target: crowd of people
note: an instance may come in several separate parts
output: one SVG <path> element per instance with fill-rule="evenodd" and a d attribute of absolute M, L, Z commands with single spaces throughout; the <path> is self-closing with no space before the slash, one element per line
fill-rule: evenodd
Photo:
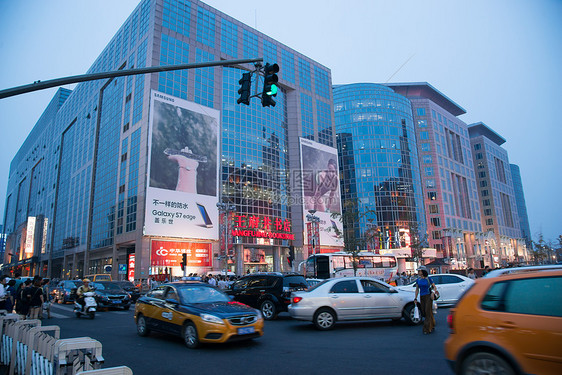
<path fill-rule="evenodd" d="M 35 319 L 42 319 L 44 314 L 50 319 L 50 299 L 49 286 L 50 280 L 37 276 L 23 280 L 20 273 L 16 273 L 14 278 L 10 278 L 5 275 L 0 276 L 0 310 L 4 310 L 8 313 L 16 313 L 22 316 L 22 318 Z"/>
<path fill-rule="evenodd" d="M 191 273 L 184 277 L 171 277 L 170 279 L 166 278 L 164 282 L 176 281 L 189 280 L 194 280 L 204 282 L 223 290 L 229 288 L 231 284 L 235 282 L 239 277 L 234 275 L 226 275 L 220 274 L 216 275 L 210 274 L 204 275 L 200 275 L 196 273 Z M 154 280 L 153 278 L 149 278 L 148 283 L 148 287 L 151 289 L 159 285 L 158 281 Z"/>

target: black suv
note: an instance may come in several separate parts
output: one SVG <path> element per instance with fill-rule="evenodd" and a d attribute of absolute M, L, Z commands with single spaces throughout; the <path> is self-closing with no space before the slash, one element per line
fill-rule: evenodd
<path fill-rule="evenodd" d="M 306 290 L 308 287 L 306 280 L 303 275 L 292 273 L 283 273 L 272 272 L 268 273 L 259 273 L 248 275 L 238 280 L 231 285 L 227 293 L 233 296 L 235 300 L 258 309 L 262 312 L 264 319 L 269 320 L 275 319 L 278 313 L 288 311 L 287 307 L 290 303 L 291 292 Z"/>

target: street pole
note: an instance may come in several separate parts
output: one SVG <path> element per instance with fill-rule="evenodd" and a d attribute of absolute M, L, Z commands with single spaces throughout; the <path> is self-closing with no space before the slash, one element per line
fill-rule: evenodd
<path fill-rule="evenodd" d="M 0 99 L 40 90 L 76 83 L 102 79 L 161 72 L 199 68 L 217 66 L 237 66 L 238 68 L 247 69 L 238 65 L 250 63 L 258 63 L 263 62 L 263 58 L 255 58 L 253 59 L 246 59 L 224 60 L 218 61 L 197 63 L 172 65 L 120 70 L 116 71 L 104 72 L 80 75 L 66 77 L 43 81 L 38 80 L 33 83 L 12 88 L 0 90 Z"/>

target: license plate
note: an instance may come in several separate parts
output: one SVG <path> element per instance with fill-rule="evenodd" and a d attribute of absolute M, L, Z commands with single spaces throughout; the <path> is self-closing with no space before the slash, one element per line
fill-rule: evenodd
<path fill-rule="evenodd" d="M 112 301 L 113 304 L 118 304 L 122 302 L 118 300 L 117 300 Z"/>
<path fill-rule="evenodd" d="M 252 326 L 248 327 L 246 327 L 238 328 L 238 333 L 239 335 L 250 334 L 255 332 L 255 328 Z"/>

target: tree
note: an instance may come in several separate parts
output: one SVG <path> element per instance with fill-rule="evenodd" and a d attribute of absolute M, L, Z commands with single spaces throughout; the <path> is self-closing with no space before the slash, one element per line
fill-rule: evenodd
<path fill-rule="evenodd" d="M 427 241 L 428 239 L 427 233 L 420 233 L 419 224 L 415 221 L 409 221 L 410 231 L 410 247 L 412 254 L 411 258 L 412 256 L 418 267 L 421 263 L 425 250 L 429 246 Z"/>
<path fill-rule="evenodd" d="M 532 254 L 534 264 L 544 264 L 547 260 L 550 248 L 544 239 L 542 231 L 537 234 L 538 238 L 538 241 L 532 241 L 533 245 Z"/>

